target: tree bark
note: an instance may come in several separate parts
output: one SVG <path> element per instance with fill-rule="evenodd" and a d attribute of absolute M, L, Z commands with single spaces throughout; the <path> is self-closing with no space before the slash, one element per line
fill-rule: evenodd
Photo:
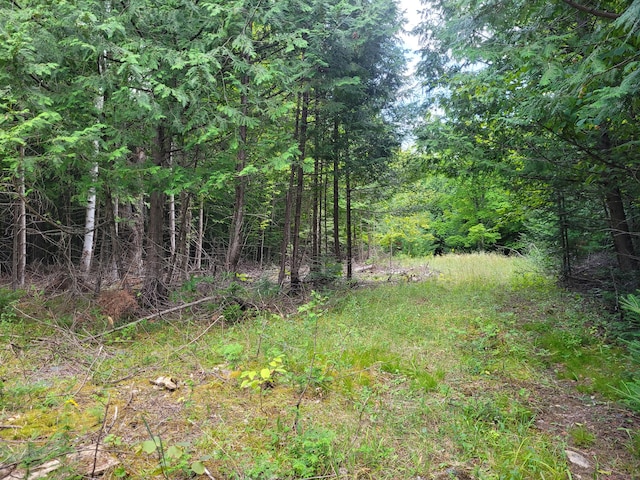
<path fill-rule="evenodd" d="M 24 146 L 19 146 L 19 163 L 17 171 L 17 186 L 16 190 L 17 196 L 15 209 L 13 258 L 12 283 L 14 289 L 21 288 L 25 286 L 27 248 L 26 247 L 26 194 L 24 164 L 25 149 Z"/>
<path fill-rule="evenodd" d="M 341 254 L 339 228 L 339 161 L 340 157 L 339 152 L 339 124 L 337 119 L 334 120 L 333 137 L 333 216 L 333 232 L 334 254 L 337 262 L 341 262 Z"/>
<path fill-rule="evenodd" d="M 242 237 L 244 224 L 245 202 L 245 196 L 247 181 L 246 176 L 239 174 L 246 168 L 247 152 L 247 127 L 245 122 L 239 128 L 239 149 L 237 154 L 236 167 L 236 171 L 237 175 L 235 189 L 234 211 L 231 224 L 230 233 L 229 245 L 226 258 L 226 270 L 236 272 L 241 255 L 243 241 Z M 242 116 L 246 118 L 248 111 L 248 99 L 247 90 L 249 82 L 249 75 L 244 75 L 241 81 L 242 85 L 241 106 Z"/>
<path fill-rule="evenodd" d="M 635 250 L 625 211 L 622 193 L 617 182 L 609 176 L 603 178 L 603 182 L 605 189 L 605 202 L 609 215 L 610 226 L 615 250 L 620 268 L 624 272 L 630 272 L 638 270 L 639 264 L 638 260 L 635 254 Z M 604 156 L 609 156 L 612 148 L 612 142 L 606 125 L 602 125 L 599 146 L 601 151 Z"/>
<path fill-rule="evenodd" d="M 204 236 L 204 197 L 201 195 L 199 207 L 198 224 L 198 230 L 196 242 L 195 263 L 195 269 L 198 271 L 202 269 L 203 238 Z"/>
<path fill-rule="evenodd" d="M 350 174 L 347 168 L 345 173 L 346 195 L 346 211 L 347 253 L 347 271 L 346 276 L 347 280 L 352 280 L 353 267 L 352 263 L 353 257 L 352 219 L 351 204 L 351 193 Z"/>
<path fill-rule="evenodd" d="M 303 164 L 306 157 L 306 151 L 308 120 L 309 98 L 309 93 L 306 89 L 302 95 L 302 102 L 300 119 L 299 138 L 299 147 L 300 155 L 298 164 L 296 170 L 297 181 L 295 195 L 294 226 L 292 236 L 293 243 L 291 265 L 291 275 L 290 282 L 292 291 L 295 292 L 299 291 L 301 282 L 300 275 L 300 268 L 302 260 L 302 256 L 300 250 L 300 236 L 302 217 L 302 207 L 304 180 Z"/>
<path fill-rule="evenodd" d="M 623 272 L 630 272 L 638 270 L 639 265 L 628 224 L 621 192 L 618 187 L 613 187 L 606 192 L 605 200 L 609 214 L 611 232 L 618 261 L 620 268 Z"/>
<path fill-rule="evenodd" d="M 157 185 L 150 195 L 150 201 L 147 240 L 147 255 L 145 265 L 145 274 L 144 301 L 151 306 L 156 306 L 166 299 L 167 289 L 164 283 L 164 244 L 163 237 L 165 194 Z M 167 137 L 164 126 L 158 126 L 153 151 L 153 163 L 157 166 L 166 166 L 167 152 Z"/>
<path fill-rule="evenodd" d="M 291 166 L 287 191 L 285 198 L 285 208 L 283 226 L 283 234 L 280 252 L 280 260 L 278 280 L 278 284 L 283 287 L 286 275 L 286 268 L 288 257 L 288 253 L 291 231 L 291 217 L 293 198 L 293 190 L 295 182 L 296 165 Z"/>
<path fill-rule="evenodd" d="M 563 193 L 558 191 L 557 197 L 558 219 L 563 261 L 562 271 L 562 275 L 566 277 L 571 275 L 571 260 L 568 229 L 569 229 L 568 224 L 567 214 L 565 206 L 565 199 Z"/>
<path fill-rule="evenodd" d="M 88 192 L 87 203 L 85 218 L 85 230 L 83 243 L 83 247 L 80 260 L 81 272 L 86 276 L 90 271 L 93 257 L 94 249 L 95 220 L 97 203 L 97 196 L 96 187 L 99 171 L 99 165 L 97 161 L 93 161 L 90 172 L 91 184 Z M 106 66 L 106 52 L 101 52 L 98 57 L 98 73 L 101 77 L 105 72 Z M 95 108 L 101 116 L 104 108 L 105 98 L 103 90 L 95 100 Z M 97 158 L 100 150 L 99 140 L 94 140 L 94 152 Z M 110 1 L 105 5 L 108 13 L 110 10 Z"/>

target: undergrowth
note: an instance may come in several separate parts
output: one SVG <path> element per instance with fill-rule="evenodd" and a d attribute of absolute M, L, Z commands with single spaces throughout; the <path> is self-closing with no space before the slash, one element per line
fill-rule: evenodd
<path fill-rule="evenodd" d="M 624 390 L 630 385 L 628 356 L 607 331 L 607 318 L 579 297 L 560 290 L 525 258 L 490 255 L 449 256 L 428 260 L 433 276 L 423 282 L 404 282 L 314 296 L 290 314 L 255 310 L 248 314 L 207 306 L 194 313 L 138 323 L 93 340 L 56 319 L 49 307 L 16 298 L 16 316 L 0 323 L 0 336 L 10 347 L 0 351 L 0 426 L 0 462 L 24 469 L 55 456 L 67 469 L 50 472 L 51 478 L 89 475 L 65 455 L 81 444 L 101 444 L 118 462 L 104 478 L 190 478 L 194 476 L 245 479 L 294 478 L 401 478 L 566 479 L 573 475 L 566 448 L 601 449 L 593 478 L 608 470 L 630 475 L 640 467 L 638 424 L 625 424 L 617 441 L 607 437 L 598 425 L 572 420 L 557 428 L 561 418 L 550 417 L 555 405 L 567 399 L 589 399 L 590 414 L 596 406 L 629 399 Z M 190 302 L 204 283 L 194 280 L 181 292 Z M 157 384 L 160 377 L 176 380 L 175 391 Z M 234 295 L 246 286 L 235 284 Z"/>

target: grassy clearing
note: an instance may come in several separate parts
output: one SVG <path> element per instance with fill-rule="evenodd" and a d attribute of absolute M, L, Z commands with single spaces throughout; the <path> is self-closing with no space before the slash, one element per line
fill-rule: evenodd
<path fill-rule="evenodd" d="M 629 374 L 623 351 L 605 342 L 602 315 L 578 297 L 559 290 L 526 259 L 491 255 L 454 255 L 429 259 L 429 268 L 439 273 L 424 282 L 405 282 L 315 296 L 295 314 L 229 312 L 237 322 L 221 322 L 215 306 L 164 321 L 146 322 L 104 338 L 102 343 L 81 343 L 69 328 L 71 319 L 46 320 L 47 302 L 24 299 L 21 311 L 29 310 L 31 319 L 4 318 L 0 330 L 6 348 L 0 351 L 0 426 L 0 464 L 21 463 L 23 467 L 62 457 L 73 445 L 101 443 L 120 463 L 106 472 L 105 478 L 186 478 L 198 474 L 218 478 L 347 478 L 351 479 L 502 478 L 565 479 L 577 474 L 605 478 L 631 478 L 640 468 L 638 419 L 615 404 L 616 390 Z M 582 470 L 567 460 L 567 448 L 582 453 L 592 466 Z M 180 385 L 174 392 L 149 383 L 160 376 L 172 376 Z M 79 467 L 71 462 L 51 478 L 81 478 Z"/>

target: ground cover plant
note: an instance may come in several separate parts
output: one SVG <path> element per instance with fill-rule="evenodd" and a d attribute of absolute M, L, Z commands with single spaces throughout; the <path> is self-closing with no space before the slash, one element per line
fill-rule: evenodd
<path fill-rule="evenodd" d="M 239 280 L 228 288 L 236 302 L 212 300 L 161 317 L 128 324 L 132 319 L 109 319 L 90 301 L 72 303 L 34 290 L 18 296 L 6 294 L 0 326 L 0 478 L 87 478 L 202 478 L 233 479 L 308 478 L 380 479 L 477 478 L 495 479 L 640 478 L 640 417 L 630 408 L 625 386 L 634 380 L 634 365 L 624 343 L 611 333 L 611 313 L 559 287 L 528 258 L 475 254 L 375 263 L 361 269 L 356 282 L 337 290 L 311 293 L 299 304 L 280 298 L 269 310 L 253 308 L 250 286 Z M 195 288 L 184 293 L 194 303 Z"/>

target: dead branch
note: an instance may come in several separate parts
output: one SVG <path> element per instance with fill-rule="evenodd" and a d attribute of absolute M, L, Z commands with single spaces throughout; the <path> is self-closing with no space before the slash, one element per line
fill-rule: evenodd
<path fill-rule="evenodd" d="M 147 320 L 150 320 L 157 317 L 178 311 L 209 301 L 216 300 L 219 296 L 209 296 L 198 300 L 177 306 L 140 318 L 136 320 L 111 329 L 98 334 L 83 338 L 79 342 L 86 342 L 96 340 L 104 336 L 140 323 Z"/>

